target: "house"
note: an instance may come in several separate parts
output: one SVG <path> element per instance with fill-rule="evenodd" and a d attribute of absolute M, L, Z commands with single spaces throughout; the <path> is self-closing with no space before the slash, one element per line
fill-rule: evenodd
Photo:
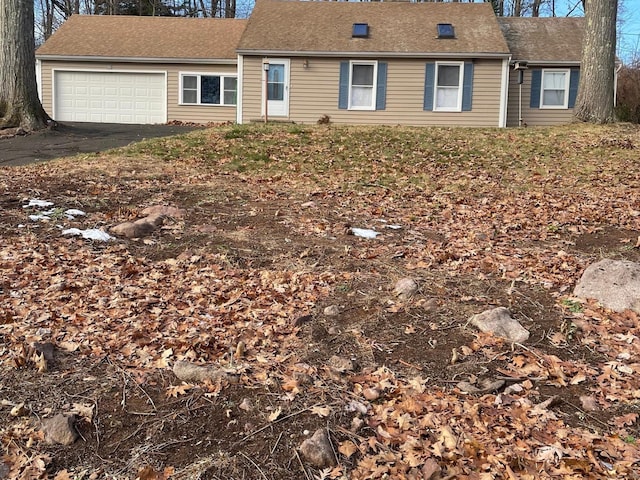
<path fill-rule="evenodd" d="M 304 123 L 315 122 L 324 115 L 328 115 L 333 123 L 355 124 L 501 126 L 506 124 L 507 87 L 510 52 L 490 3 L 320 2 L 258 0 L 238 47 L 238 71 L 242 79 L 238 97 L 238 124 L 263 119 L 266 106 L 269 118 Z M 265 90 L 269 90 L 269 99 L 265 102 Z"/>
<path fill-rule="evenodd" d="M 236 120 L 237 64 L 236 47 L 248 21 L 232 19 L 120 16 L 94 16 L 72 15 L 36 52 L 39 90 L 44 108 L 56 121 L 119 123 L 163 123 L 174 121 L 204 123 Z"/>
<path fill-rule="evenodd" d="M 130 123 L 160 123 L 178 121 L 202 123 L 228 121 L 243 123 L 268 120 L 313 124 L 327 115 L 332 123 L 503 127 L 508 125 L 565 123 L 571 120 L 578 75 L 582 19 L 526 19 L 496 18 L 490 3 L 318 2 L 279 0 L 258 0 L 249 20 L 113 16 L 73 16 L 35 53 L 43 106 L 55 120 Z"/>
<path fill-rule="evenodd" d="M 550 125 L 571 122 L 578 88 L 581 58 L 584 18 L 509 18 L 505 17 L 498 19 L 512 54 L 512 63 L 514 67 L 510 72 L 507 126 L 530 125 Z"/>

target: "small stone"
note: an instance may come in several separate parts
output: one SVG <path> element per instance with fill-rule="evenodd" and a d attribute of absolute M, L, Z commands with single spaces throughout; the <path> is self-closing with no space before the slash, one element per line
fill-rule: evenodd
<path fill-rule="evenodd" d="M 165 216 L 160 214 L 153 214 L 137 220 L 133 222 L 125 222 L 115 226 L 110 229 L 111 232 L 116 235 L 128 238 L 140 238 L 145 237 L 151 234 L 164 223 Z"/>
<path fill-rule="evenodd" d="M 402 300 L 406 300 L 412 297 L 416 293 L 418 289 L 418 285 L 416 281 L 411 278 L 406 277 L 401 279 L 396 282 L 394 290 L 394 294 Z"/>
<path fill-rule="evenodd" d="M 185 382 L 204 382 L 205 380 L 216 381 L 227 376 L 223 370 L 210 366 L 205 366 L 193 364 L 185 361 L 178 361 L 174 364 L 173 371 L 176 377 Z"/>
<path fill-rule="evenodd" d="M 312 437 L 303 441 L 299 448 L 300 451 L 305 460 L 316 468 L 324 468 L 336 466 L 337 463 L 331 443 L 325 429 L 317 429 Z"/>
<path fill-rule="evenodd" d="M 254 407 L 253 402 L 248 398 L 244 398 L 238 407 L 239 408 L 245 411 L 249 411 L 253 409 Z"/>
<path fill-rule="evenodd" d="M 505 380 L 499 380 L 483 379 L 476 385 L 466 381 L 459 382 L 456 386 L 464 393 L 471 394 L 482 394 L 497 391 L 505 385 Z"/>
<path fill-rule="evenodd" d="M 582 407 L 585 411 L 592 412 L 598 411 L 599 409 L 597 402 L 597 399 L 593 396 L 588 396 L 584 395 L 579 397 Z"/>
<path fill-rule="evenodd" d="M 342 357 L 336 356 L 334 355 L 329 359 L 328 364 L 331 369 L 340 373 L 350 372 L 354 370 L 354 364 L 352 360 Z"/>
<path fill-rule="evenodd" d="M 75 428 L 75 416 L 70 416 L 59 414 L 52 418 L 44 420 L 42 425 L 42 429 L 45 435 L 45 441 L 49 444 L 71 445 L 77 440 L 78 434 Z"/>
<path fill-rule="evenodd" d="M 12 409 L 11 408 L 10 415 L 15 417 L 28 416 L 30 413 L 29 409 L 25 407 L 24 403 L 19 403 L 21 404 L 15 405 Z"/>
<path fill-rule="evenodd" d="M 327 306 L 324 310 L 324 315 L 327 316 L 336 316 L 340 314 L 340 310 L 339 306 L 335 305 L 329 305 L 331 306 Z"/>
<path fill-rule="evenodd" d="M 530 334 L 517 320 L 513 319 L 508 309 L 504 307 L 500 307 L 482 312 L 471 317 L 470 322 L 472 324 L 482 331 L 494 334 L 507 340 L 514 343 L 523 343 L 528 339 Z"/>

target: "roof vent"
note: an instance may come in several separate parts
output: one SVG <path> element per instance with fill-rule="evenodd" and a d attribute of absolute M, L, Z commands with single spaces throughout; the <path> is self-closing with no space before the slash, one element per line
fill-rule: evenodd
<path fill-rule="evenodd" d="M 438 23 L 437 26 L 438 38 L 442 38 L 446 39 L 455 38 L 455 34 L 453 25 L 449 23 Z"/>
<path fill-rule="evenodd" d="M 352 38 L 367 38 L 369 35 L 369 25 L 366 23 L 354 23 L 353 25 L 352 34 Z"/>

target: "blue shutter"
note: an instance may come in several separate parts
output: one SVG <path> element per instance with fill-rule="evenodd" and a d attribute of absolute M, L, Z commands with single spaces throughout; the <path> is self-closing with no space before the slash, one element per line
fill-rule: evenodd
<path fill-rule="evenodd" d="M 540 98 L 542 78 L 542 72 L 539 68 L 531 71 L 531 85 L 530 108 L 540 108 Z"/>
<path fill-rule="evenodd" d="M 433 111 L 435 80 L 435 63 L 431 62 L 426 64 L 425 73 L 424 101 L 423 109 L 426 111 Z"/>
<path fill-rule="evenodd" d="M 578 90 L 579 82 L 580 72 L 578 68 L 572 68 L 570 74 L 569 91 L 568 104 L 568 108 L 574 108 Z"/>
<path fill-rule="evenodd" d="M 473 70 L 474 66 L 472 62 L 464 62 L 463 83 L 462 110 L 463 111 L 471 111 L 472 107 L 473 85 Z"/>
<path fill-rule="evenodd" d="M 348 109 L 348 101 L 349 79 L 349 61 L 344 61 L 340 63 L 339 91 L 338 108 L 341 109 Z"/>
<path fill-rule="evenodd" d="M 386 96 L 387 62 L 378 62 L 377 78 L 376 99 L 376 110 L 384 110 L 386 106 Z"/>

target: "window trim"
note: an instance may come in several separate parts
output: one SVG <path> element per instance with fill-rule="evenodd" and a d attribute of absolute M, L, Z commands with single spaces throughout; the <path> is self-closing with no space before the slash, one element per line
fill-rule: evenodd
<path fill-rule="evenodd" d="M 182 106 L 222 107 L 236 107 L 238 102 L 238 77 L 237 73 L 225 73 L 203 72 L 179 72 L 179 81 L 178 104 Z M 216 104 L 210 103 L 201 103 L 201 81 L 202 77 L 220 77 L 220 103 Z M 196 97 L 197 101 L 194 103 L 183 101 L 184 87 L 184 77 L 197 77 Z M 225 83 L 225 78 L 232 78 L 236 79 L 236 102 L 232 104 L 230 103 L 224 103 Z"/>
<path fill-rule="evenodd" d="M 462 107 L 464 83 L 464 62 L 435 62 L 434 85 L 433 108 L 433 112 L 462 112 Z M 447 88 L 451 89 L 454 87 L 438 87 L 439 66 L 459 66 L 458 93 L 455 107 L 438 107 L 438 88 Z"/>
<path fill-rule="evenodd" d="M 375 111 L 377 103 L 378 71 L 378 61 L 369 61 L 351 60 L 349 64 L 348 93 L 348 110 L 365 111 Z M 372 98 L 371 105 L 365 106 L 354 106 L 352 103 L 352 92 L 353 86 L 352 82 L 353 72 L 353 67 L 357 65 L 362 65 L 373 66 L 373 75 L 371 89 L 372 87 Z"/>
<path fill-rule="evenodd" d="M 540 82 L 540 95 L 539 108 L 542 109 L 561 110 L 565 110 L 569 108 L 569 96 L 571 69 L 542 69 L 541 77 Z M 563 105 L 544 105 L 544 94 L 545 90 L 544 85 L 545 74 L 548 73 L 565 73 L 564 96 L 564 101 Z"/>

